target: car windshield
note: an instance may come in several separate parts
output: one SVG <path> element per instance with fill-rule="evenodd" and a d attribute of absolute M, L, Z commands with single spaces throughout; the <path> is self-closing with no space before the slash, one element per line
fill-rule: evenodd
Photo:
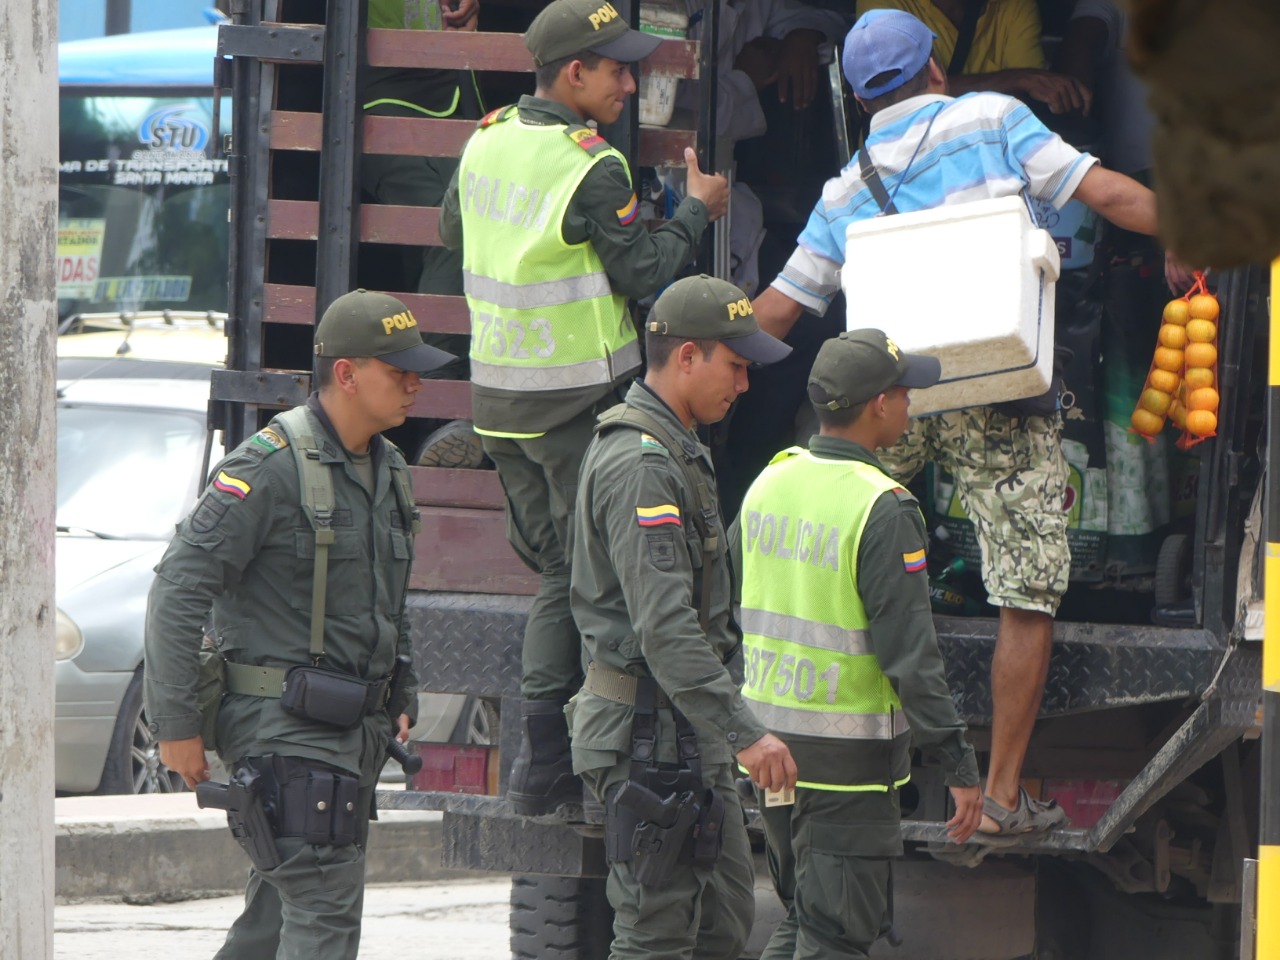
<path fill-rule="evenodd" d="M 201 417 L 169 411 L 97 406 L 59 405 L 58 412 L 57 527 L 75 532 L 85 532 L 109 538 L 168 540 L 175 526 L 190 506 L 199 477 L 205 432 Z"/>

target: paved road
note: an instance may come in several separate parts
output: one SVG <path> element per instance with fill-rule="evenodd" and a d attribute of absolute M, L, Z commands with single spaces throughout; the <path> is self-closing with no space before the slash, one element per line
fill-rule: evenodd
<path fill-rule="evenodd" d="M 404 960 L 407 956 L 427 960 L 494 960 L 509 955 L 508 927 L 509 878 L 467 881 L 413 886 L 389 885 L 371 886 L 366 893 L 360 960 Z M 99 901 L 58 905 L 55 909 L 54 960 L 136 960 L 140 957 L 210 958 L 221 944 L 227 927 L 243 905 L 240 896 L 141 906 Z"/>

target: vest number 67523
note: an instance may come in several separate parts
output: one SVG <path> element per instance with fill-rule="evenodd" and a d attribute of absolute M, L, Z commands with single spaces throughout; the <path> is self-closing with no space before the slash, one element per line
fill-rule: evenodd
<path fill-rule="evenodd" d="M 813 699 L 818 681 L 823 681 L 826 687 L 825 698 L 829 705 L 836 704 L 840 671 L 840 662 L 833 662 L 820 672 L 817 664 L 808 658 L 789 654 L 779 656 L 776 652 L 753 645 L 744 646 L 744 663 L 746 684 L 749 689 L 763 694 L 769 692 L 778 697 L 792 695 L 803 703 Z"/>
<path fill-rule="evenodd" d="M 526 323 L 514 318 L 506 319 L 478 312 L 475 317 L 479 328 L 477 335 L 480 349 L 498 357 L 508 356 L 514 359 L 529 359 L 530 349 L 523 344 L 531 334 L 536 334 L 538 340 L 532 347 L 533 353 L 543 359 L 551 358 L 556 348 L 550 321 L 544 318 L 535 318 Z"/>

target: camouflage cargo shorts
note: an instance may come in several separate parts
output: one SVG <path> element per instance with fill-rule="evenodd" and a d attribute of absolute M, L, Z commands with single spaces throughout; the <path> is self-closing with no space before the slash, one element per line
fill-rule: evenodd
<path fill-rule="evenodd" d="M 982 557 L 982 576 L 992 605 L 1054 614 L 1068 585 L 1070 561 L 1064 505 L 1069 471 L 1061 446 L 1061 416 L 1012 418 L 988 406 L 916 418 L 897 445 L 878 454 L 887 471 L 905 484 L 930 460 L 952 473 L 962 505 L 973 522 Z"/>

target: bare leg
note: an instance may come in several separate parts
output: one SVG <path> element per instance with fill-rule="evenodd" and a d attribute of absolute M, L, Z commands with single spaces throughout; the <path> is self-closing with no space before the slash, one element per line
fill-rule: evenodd
<path fill-rule="evenodd" d="M 1014 809 L 1018 803 L 1018 792 L 1021 770 L 1044 691 L 1052 643 L 1052 617 L 1043 613 L 1002 607 L 991 673 L 993 716 L 991 751 L 986 790 L 988 796 L 1006 809 Z M 984 816 L 983 829 L 990 831 L 996 829 L 996 824 Z"/>

